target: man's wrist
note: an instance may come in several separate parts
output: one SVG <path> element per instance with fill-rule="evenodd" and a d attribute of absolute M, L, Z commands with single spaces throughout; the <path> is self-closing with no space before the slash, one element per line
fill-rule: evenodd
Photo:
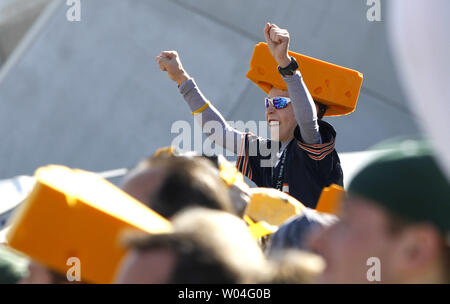
<path fill-rule="evenodd" d="M 177 84 L 179 88 L 185 81 L 186 81 L 190 78 L 188 74 L 186 73 L 184 73 L 176 77 L 175 81 Z"/>
<path fill-rule="evenodd" d="M 292 76 L 299 67 L 297 62 L 294 57 L 289 58 L 291 59 L 289 64 L 287 66 L 283 67 L 279 65 L 278 68 L 279 73 L 284 77 L 288 76 Z"/>
<path fill-rule="evenodd" d="M 282 68 L 286 68 L 291 62 L 291 58 L 288 56 L 286 56 L 277 60 L 278 65 Z"/>

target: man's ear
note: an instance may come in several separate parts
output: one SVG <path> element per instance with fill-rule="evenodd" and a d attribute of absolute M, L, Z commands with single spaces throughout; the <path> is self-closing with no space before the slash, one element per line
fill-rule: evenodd
<path fill-rule="evenodd" d="M 438 231 L 433 226 L 425 224 L 408 227 L 401 231 L 396 238 L 394 247 L 395 249 L 394 258 L 392 266 L 405 275 L 413 277 L 418 274 L 428 270 L 439 258 L 441 243 L 441 239 Z"/>

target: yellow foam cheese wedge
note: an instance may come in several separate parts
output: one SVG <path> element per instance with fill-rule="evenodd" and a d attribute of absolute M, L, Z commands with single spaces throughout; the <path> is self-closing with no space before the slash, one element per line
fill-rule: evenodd
<path fill-rule="evenodd" d="M 288 194 L 272 188 L 251 188 L 250 191 L 251 199 L 245 210 L 245 214 L 256 223 L 262 221 L 273 226 L 279 226 L 288 219 L 293 216 L 301 214 L 302 210 L 305 208 L 303 204 Z"/>
<path fill-rule="evenodd" d="M 277 226 L 273 226 L 263 221 L 261 221 L 256 223 L 251 220 L 246 214 L 243 218 L 246 223 L 247 223 L 248 227 L 248 229 L 251 235 L 255 240 L 259 240 L 261 238 L 271 234 L 277 231 L 278 227 Z"/>
<path fill-rule="evenodd" d="M 11 227 L 7 236 L 8 245 L 13 248 L 27 255 L 33 259 L 62 274 L 66 274 L 71 266 L 67 265 L 68 259 L 74 257 L 79 259 L 82 280 L 91 283 L 112 283 L 118 264 L 126 252 L 119 242 L 120 236 L 124 231 L 133 230 L 151 233 L 167 232 L 171 230 L 170 222 L 96 174 L 80 170 L 74 170 L 61 166 L 51 165 L 46 167 L 39 168 L 35 173 L 36 183 L 31 193 L 11 219 Z"/>

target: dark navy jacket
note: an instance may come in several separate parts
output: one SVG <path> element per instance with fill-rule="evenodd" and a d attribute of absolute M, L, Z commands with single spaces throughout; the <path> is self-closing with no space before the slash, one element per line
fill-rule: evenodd
<path fill-rule="evenodd" d="M 303 143 L 300 132 L 299 127 L 295 128 L 294 138 L 288 145 L 284 153 L 287 153 L 283 173 L 283 191 L 290 194 L 306 206 L 314 209 L 317 203 L 323 188 L 333 184 L 343 185 L 343 175 L 338 155 L 334 147 L 335 145 L 336 133 L 333 127 L 325 121 L 319 120 L 319 129 L 323 144 L 311 145 Z M 281 143 L 258 137 L 250 133 L 246 133 L 242 138 L 244 151 L 239 156 L 237 162 L 237 167 L 242 173 L 253 181 L 259 187 L 272 187 L 276 188 L 276 183 L 278 178 L 281 165 L 281 160 L 275 168 L 267 166 L 261 166 L 261 161 L 270 159 L 270 155 L 268 155 L 262 147 L 266 147 L 270 148 L 272 144 L 278 144 L 281 148 Z"/>

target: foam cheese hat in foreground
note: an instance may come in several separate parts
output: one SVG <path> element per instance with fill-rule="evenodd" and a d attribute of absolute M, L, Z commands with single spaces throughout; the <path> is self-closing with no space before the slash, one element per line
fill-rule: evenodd
<path fill-rule="evenodd" d="M 251 197 L 244 214 L 244 219 L 249 224 L 249 228 L 252 235 L 257 238 L 270 234 L 276 231 L 280 225 L 293 216 L 300 215 L 305 207 L 303 204 L 291 196 L 276 189 L 270 188 L 259 188 L 250 188 L 249 191 Z"/>
<path fill-rule="evenodd" d="M 305 83 L 314 100 L 329 106 L 324 116 L 334 116 L 345 115 L 353 112 L 356 107 L 359 94 L 363 79 L 363 75 L 359 72 L 310 57 L 289 51 L 289 55 L 295 57 L 298 63 L 299 68 Z M 246 76 L 268 94 L 272 87 L 280 89 L 287 90 L 286 84 L 277 69 L 278 65 L 270 52 L 266 43 L 261 42 L 255 46 L 250 64 L 250 68 Z"/>
<path fill-rule="evenodd" d="M 7 235 L 8 245 L 50 268 L 65 275 L 72 265 L 67 266 L 67 262 L 70 257 L 75 257 L 79 259 L 81 267 L 81 277 L 83 281 L 94 283 L 111 283 L 115 275 L 116 268 L 126 252 L 119 242 L 122 232 L 130 229 L 150 233 L 167 232 L 171 230 L 170 223 L 165 219 L 112 184 L 93 173 L 80 170 L 74 170 L 61 166 L 52 165 L 40 168 L 35 173 L 36 183 L 31 193 L 11 219 L 12 225 Z"/>
<path fill-rule="evenodd" d="M 338 215 L 341 207 L 341 204 L 347 192 L 341 186 L 334 184 L 330 185 L 330 186 L 323 188 L 315 210 L 323 213 L 327 213 L 335 215 Z"/>

